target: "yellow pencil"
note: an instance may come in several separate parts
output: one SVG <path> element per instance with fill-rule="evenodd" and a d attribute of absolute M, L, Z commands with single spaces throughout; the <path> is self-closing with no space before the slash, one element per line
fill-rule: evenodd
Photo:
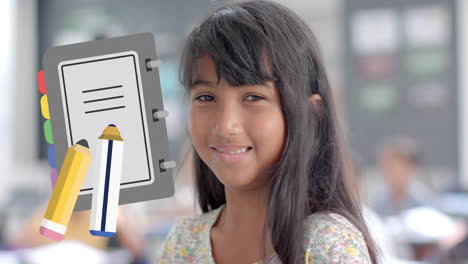
<path fill-rule="evenodd" d="M 54 188 L 45 214 L 40 229 L 40 234 L 54 240 L 59 241 L 63 239 L 69 221 L 90 163 L 91 157 L 88 143 L 84 138 L 68 149 L 58 177 L 57 182 Z"/>

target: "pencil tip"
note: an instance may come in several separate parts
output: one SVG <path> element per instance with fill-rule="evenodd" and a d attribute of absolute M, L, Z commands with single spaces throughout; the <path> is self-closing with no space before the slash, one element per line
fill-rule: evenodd
<path fill-rule="evenodd" d="M 82 139 L 80 140 L 75 144 L 78 144 L 87 148 L 89 148 L 89 145 L 86 139 Z"/>
<path fill-rule="evenodd" d="M 109 124 L 108 126 L 113 127 L 117 127 L 113 124 Z"/>

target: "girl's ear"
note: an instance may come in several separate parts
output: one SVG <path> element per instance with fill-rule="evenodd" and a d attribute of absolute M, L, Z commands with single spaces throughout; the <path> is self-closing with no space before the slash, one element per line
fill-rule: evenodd
<path fill-rule="evenodd" d="M 314 110 L 320 117 L 321 115 L 323 110 L 322 109 L 322 97 L 318 94 L 316 93 L 312 95 L 309 98 L 310 103 L 311 103 Z"/>

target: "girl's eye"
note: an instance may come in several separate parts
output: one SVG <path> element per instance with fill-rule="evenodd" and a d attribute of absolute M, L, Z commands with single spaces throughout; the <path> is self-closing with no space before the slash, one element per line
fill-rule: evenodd
<path fill-rule="evenodd" d="M 251 101 L 258 101 L 263 99 L 263 97 L 255 95 L 250 95 L 245 98 L 247 98 L 251 97 L 256 98 L 258 99 L 252 100 L 248 100 Z"/>
<path fill-rule="evenodd" d="M 215 98 L 213 96 L 207 95 L 201 95 L 197 97 L 196 96 L 195 100 L 202 101 L 211 101 Z M 258 101 L 264 99 L 263 97 L 255 95 L 250 95 L 245 98 L 249 101 Z M 247 98 L 251 98 L 252 99 L 247 99 Z"/>
<path fill-rule="evenodd" d="M 201 95 L 197 97 L 196 96 L 195 100 L 204 101 L 210 101 L 213 97 L 209 95 Z M 205 99 L 202 99 L 203 98 Z"/>

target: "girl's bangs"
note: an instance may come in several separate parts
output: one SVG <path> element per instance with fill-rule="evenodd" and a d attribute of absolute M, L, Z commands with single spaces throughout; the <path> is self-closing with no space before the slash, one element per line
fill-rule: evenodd
<path fill-rule="evenodd" d="M 195 29 L 188 37 L 181 61 L 182 70 L 181 81 L 186 88 L 190 91 L 193 76 L 197 70 L 197 60 L 206 55 L 210 56 L 213 60 L 215 65 L 218 84 L 222 78 L 233 86 L 262 84 L 268 81 L 275 81 L 274 74 L 272 71 L 270 42 L 260 26 L 258 26 L 258 21 L 243 9 L 239 10 L 238 9 L 229 11 L 223 10 L 214 14 L 206 21 Z M 233 17 L 234 12 L 242 12 L 242 16 L 237 15 Z"/>

